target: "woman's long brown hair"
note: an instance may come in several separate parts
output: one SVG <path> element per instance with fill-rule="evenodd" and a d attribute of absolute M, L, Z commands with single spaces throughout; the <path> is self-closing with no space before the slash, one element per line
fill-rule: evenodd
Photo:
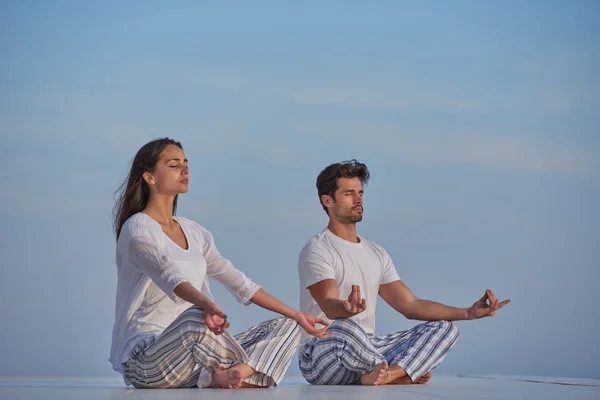
<path fill-rule="evenodd" d="M 153 172 L 163 150 L 169 145 L 175 145 L 182 149 L 181 143 L 169 138 L 162 138 L 147 143 L 139 149 L 132 163 L 129 174 L 120 186 L 116 193 L 118 196 L 113 211 L 114 223 L 113 227 L 118 240 L 123 225 L 128 218 L 144 209 L 148 202 L 150 194 L 149 188 L 143 177 L 144 172 Z M 175 215 L 177 204 L 177 196 L 175 196 L 173 207 L 173 215 Z"/>

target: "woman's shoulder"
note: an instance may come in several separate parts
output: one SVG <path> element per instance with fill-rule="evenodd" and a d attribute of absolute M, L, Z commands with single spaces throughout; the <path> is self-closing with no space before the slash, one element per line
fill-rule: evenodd
<path fill-rule="evenodd" d="M 195 236 L 197 236 L 203 240 L 206 240 L 210 234 L 208 230 L 198 223 L 190 219 L 184 217 L 178 216 L 174 218 L 185 228 L 192 231 Z"/>
<path fill-rule="evenodd" d="M 121 231 L 121 235 L 125 238 L 129 238 L 143 236 L 149 236 L 153 237 L 156 236 L 156 233 L 161 230 L 160 225 L 154 220 L 149 216 L 141 212 L 138 212 L 126 220 L 123 226 Z"/>

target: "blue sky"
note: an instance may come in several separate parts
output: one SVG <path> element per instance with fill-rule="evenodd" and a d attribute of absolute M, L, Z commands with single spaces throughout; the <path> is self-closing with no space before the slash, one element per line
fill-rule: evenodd
<path fill-rule="evenodd" d="M 304 243 L 327 224 L 314 187 L 317 174 L 330 163 L 355 157 L 368 165 L 373 176 L 365 194 L 365 216 L 358 233 L 386 247 L 402 278 L 418 296 L 457 306 L 470 306 L 488 287 L 513 302 L 492 319 L 459 323 L 461 340 L 436 373 L 499 373 L 600 378 L 600 351 L 595 341 L 600 315 L 593 306 L 600 275 L 599 225 L 600 165 L 600 50 L 597 44 L 600 7 L 596 1 L 414 2 L 278 2 L 202 4 L 198 2 L 148 2 L 4 1 L 0 6 L 0 140 L 3 148 L 0 201 L 2 269 L 0 318 L 3 322 L 1 376 L 113 376 L 108 360 L 116 280 L 111 215 L 113 196 L 138 148 L 153 138 L 167 136 L 182 140 L 191 168 L 190 192 L 180 199 L 179 214 L 198 221 L 213 233 L 220 251 L 267 290 L 292 305 L 298 306 L 297 256 Z M 274 315 L 256 307 L 244 308 L 214 283 L 218 303 L 231 316 L 233 333 Z M 397 331 L 414 325 L 379 302 L 377 332 Z M 288 374 L 299 375 L 294 361 Z"/>

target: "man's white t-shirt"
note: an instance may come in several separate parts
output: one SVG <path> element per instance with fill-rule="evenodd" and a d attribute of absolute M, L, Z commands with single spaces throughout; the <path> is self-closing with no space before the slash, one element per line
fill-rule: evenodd
<path fill-rule="evenodd" d="M 313 237 L 304 247 L 299 255 L 300 305 L 300 310 L 330 322 L 311 295 L 307 287 L 326 279 L 335 279 L 341 299 L 347 299 L 352 289 L 352 285 L 359 285 L 362 297 L 366 299 L 367 306 L 366 310 L 352 317 L 369 334 L 375 334 L 375 318 L 376 304 L 380 285 L 392 282 L 400 279 L 393 263 L 386 251 L 380 246 L 363 238 L 357 243 L 351 242 L 338 237 L 327 228 Z M 311 336 L 303 332 L 301 343 L 306 342 Z"/>

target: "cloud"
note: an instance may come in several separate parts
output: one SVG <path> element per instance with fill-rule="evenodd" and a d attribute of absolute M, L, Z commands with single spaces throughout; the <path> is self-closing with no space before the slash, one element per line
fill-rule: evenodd
<path fill-rule="evenodd" d="M 169 136 L 182 140 L 186 147 L 202 155 L 230 154 L 236 149 L 280 165 L 306 165 L 315 154 L 307 154 L 308 148 L 323 149 L 322 143 L 374 152 L 395 161 L 449 165 L 468 165 L 593 177 L 598 177 L 600 149 L 576 147 L 566 141 L 561 144 L 544 138 L 537 131 L 535 139 L 527 132 L 507 134 L 489 131 L 482 123 L 470 126 L 468 132 L 450 132 L 444 124 L 431 119 L 416 124 L 384 122 L 374 114 L 364 114 L 363 120 L 356 117 L 356 110 L 372 111 L 404 109 L 435 108 L 461 113 L 480 113 L 473 96 L 463 96 L 453 87 L 436 89 L 416 79 L 413 83 L 406 77 L 370 77 L 363 79 L 343 75 L 332 79 L 320 77 L 297 79 L 219 68 L 150 64 L 147 70 L 132 76 L 127 69 L 120 71 L 111 87 L 101 86 L 90 92 L 77 92 L 73 87 L 44 87 L 19 96 L 22 108 L 29 107 L 35 118 L 19 113 L 0 112 L 0 133 L 4 136 L 21 136 L 29 139 L 58 140 L 67 143 L 72 139 L 92 139 L 110 151 L 131 154 L 147 141 L 157 137 Z M 535 103 L 537 97 L 545 98 L 542 108 L 570 110 L 580 101 L 549 88 L 522 100 Z M 324 115 L 322 108 L 336 107 L 335 114 Z M 566 57 L 559 57 L 556 69 L 562 69 Z M 310 106 L 290 113 L 289 106 Z M 176 94 L 185 100 L 162 100 Z M 487 120 L 492 122 L 494 117 L 485 110 Z"/>
<path fill-rule="evenodd" d="M 594 116 L 600 103 L 600 89 L 598 72 L 600 65 L 595 49 L 587 49 L 583 47 L 569 47 L 524 61 L 516 71 L 522 76 L 527 84 L 521 84 L 512 91 L 510 97 L 504 97 L 501 101 L 517 110 L 528 110 L 562 114 L 584 111 Z"/>
<path fill-rule="evenodd" d="M 306 88 L 294 88 L 284 95 L 285 99 L 294 104 L 311 106 L 332 107 L 352 109 L 381 110 L 433 109 L 440 109 L 454 111 L 473 111 L 477 109 L 476 104 L 472 101 L 453 96 L 447 93 L 423 92 L 412 89 L 382 90 L 382 84 L 379 88 L 373 87 L 332 86 L 325 84 Z"/>
<path fill-rule="evenodd" d="M 519 171 L 532 171 L 580 176 L 596 179 L 600 174 L 600 149 L 591 147 L 587 148 L 576 147 L 567 143 L 560 144 L 547 140 L 534 139 L 529 135 L 494 135 L 482 133 L 444 133 L 442 129 L 438 134 L 428 131 L 406 132 L 406 128 L 389 124 L 372 123 L 345 119 L 314 122 L 316 121 L 297 120 L 294 125 L 297 132 L 325 138 L 327 132 L 343 132 L 343 142 L 338 136 L 335 140 L 339 143 L 360 143 L 361 148 L 401 162 L 410 163 L 427 163 L 447 165 L 467 165 L 489 167 Z"/>
<path fill-rule="evenodd" d="M 398 158 L 406 158 L 441 164 L 460 164 L 493 167 L 502 169 L 547 172 L 592 177 L 598 174 L 598 163 L 600 159 L 600 155 L 596 152 L 581 148 L 553 145 L 549 142 L 515 137 L 502 137 L 483 134 L 466 134 L 399 135 L 392 139 L 385 148 L 378 149 Z"/>

